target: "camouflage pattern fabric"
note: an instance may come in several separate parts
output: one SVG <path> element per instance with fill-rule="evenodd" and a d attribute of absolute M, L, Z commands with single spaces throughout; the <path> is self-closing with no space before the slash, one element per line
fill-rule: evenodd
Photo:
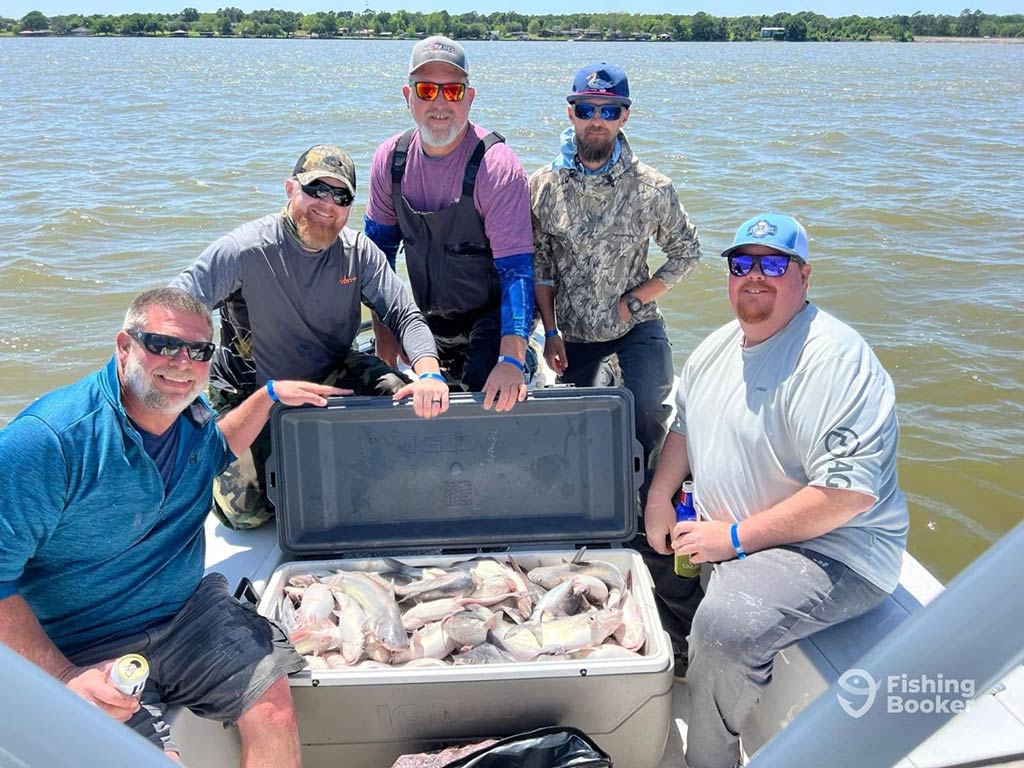
<path fill-rule="evenodd" d="M 667 260 L 653 275 L 670 288 L 695 268 L 701 253 L 697 230 L 680 203 L 670 179 L 635 158 L 624 135 L 620 131 L 621 157 L 606 174 L 586 175 L 574 169 L 543 167 L 529 179 L 535 251 L 534 260 L 536 282 L 551 281 L 554 285 L 557 323 L 566 341 L 579 342 L 609 341 L 620 338 L 639 323 L 662 317 L 655 303 L 647 304 L 625 324 L 618 316 L 618 301 L 623 294 L 651 278 L 648 262 L 649 241 L 653 238 L 665 253 Z"/>
<path fill-rule="evenodd" d="M 250 529 L 262 526 L 274 518 L 274 508 L 267 499 L 265 465 L 271 451 L 269 423 L 259 434 L 251 446 L 214 481 L 212 511 L 223 524 L 234 530 Z M 322 383 L 352 390 L 358 395 L 389 396 L 406 384 L 408 380 L 377 357 L 351 349 L 338 366 Z M 211 385 L 209 400 L 221 417 L 243 402 L 251 391 L 245 394 L 217 388 Z"/>

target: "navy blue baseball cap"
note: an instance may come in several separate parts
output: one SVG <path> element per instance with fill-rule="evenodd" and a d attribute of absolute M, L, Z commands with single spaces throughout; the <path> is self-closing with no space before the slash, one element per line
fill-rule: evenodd
<path fill-rule="evenodd" d="M 628 108 L 630 104 L 628 78 L 623 70 L 616 66 L 605 63 L 598 63 L 583 68 L 574 77 L 571 94 L 567 97 L 567 101 L 571 104 L 585 97 L 601 97 L 610 99 Z"/>
<path fill-rule="evenodd" d="M 748 245 L 763 245 L 785 254 L 799 258 L 805 262 L 809 260 L 807 234 L 803 226 L 795 219 L 786 215 L 774 213 L 763 213 L 746 221 L 737 229 L 732 246 L 722 252 L 721 256 L 726 257 Z"/>

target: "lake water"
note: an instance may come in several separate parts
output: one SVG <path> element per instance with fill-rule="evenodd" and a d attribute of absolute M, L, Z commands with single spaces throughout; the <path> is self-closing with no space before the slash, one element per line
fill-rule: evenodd
<path fill-rule="evenodd" d="M 1023 518 L 1024 301 L 1024 45 L 467 43 L 477 97 L 472 118 L 504 134 L 529 171 L 551 160 L 566 122 L 564 97 L 573 72 L 591 61 L 616 61 L 628 71 L 635 100 L 628 132 L 638 156 L 671 177 L 700 231 L 706 258 L 699 271 L 662 300 L 679 367 L 701 337 L 731 318 L 720 252 L 740 221 L 764 209 L 796 213 L 810 229 L 813 266 L 811 297 L 865 334 L 896 382 L 901 427 L 900 480 L 912 506 L 910 551 L 945 582 Z M 105 362 L 127 303 L 138 290 L 166 283 L 216 237 L 245 220 L 276 210 L 283 202 L 283 182 L 300 152 L 313 143 L 337 143 L 353 154 L 362 184 L 376 144 L 411 124 L 401 94 L 409 42 L 0 38 L 0 426 L 41 393 L 75 380 Z M 351 220 L 362 221 L 363 188 Z"/>

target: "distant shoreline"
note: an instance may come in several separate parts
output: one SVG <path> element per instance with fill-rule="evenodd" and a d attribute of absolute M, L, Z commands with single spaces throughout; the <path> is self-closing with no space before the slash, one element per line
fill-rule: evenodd
<path fill-rule="evenodd" d="M 178 13 L 142 13 L 45 16 L 41 11 L 31 11 L 19 20 L 0 17 L 0 34 L 31 36 L 212 37 L 290 39 L 418 40 L 438 33 L 458 40 L 550 42 L 864 42 L 883 41 L 906 42 L 1001 43 L 1024 42 L 1024 14 L 998 15 L 965 9 L 958 15 L 920 13 L 882 17 L 841 16 L 829 17 L 808 11 L 754 16 L 715 16 L 701 11 L 691 15 L 592 13 L 529 15 L 510 12 L 448 14 L 447 10 L 429 13 L 401 11 L 320 11 L 309 13 L 271 9 L 246 12 L 234 7 L 221 7 L 215 12 L 202 12 L 188 6 Z"/>
<path fill-rule="evenodd" d="M 195 34 L 179 35 L 165 32 L 161 33 L 137 35 L 133 34 L 103 33 L 57 35 L 47 31 L 33 34 L 9 32 L 0 32 L 0 38 L 92 38 L 197 39 L 288 39 L 301 40 L 320 39 L 338 41 L 355 41 L 359 40 L 407 42 L 419 39 L 415 37 L 338 35 L 320 38 L 314 35 L 293 34 L 286 37 L 268 38 L 253 36 Z M 904 42 L 918 43 L 1011 44 L 1024 44 L 1024 37 L 974 37 L 952 36 L 917 36 Z M 704 42 L 708 41 L 683 40 L 589 39 L 555 37 L 521 38 L 512 37 L 486 40 L 480 42 L 606 42 L 629 43 Z M 719 43 L 780 43 L 785 42 L 818 43 L 853 42 L 861 43 L 880 42 L 895 42 L 889 37 L 878 36 L 868 40 L 845 39 L 792 41 L 763 39 L 709 41 Z M 455 38 L 463 41 L 467 38 Z"/>
<path fill-rule="evenodd" d="M 928 36 L 916 36 L 913 41 L 919 43 L 939 43 L 943 42 L 952 43 L 1001 44 L 1024 44 L 1024 38 L 996 37 L 950 37 Z"/>

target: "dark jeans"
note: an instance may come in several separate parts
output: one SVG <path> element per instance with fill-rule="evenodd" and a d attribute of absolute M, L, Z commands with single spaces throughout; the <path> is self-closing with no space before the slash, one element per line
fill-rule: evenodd
<path fill-rule="evenodd" d="M 632 392 L 635 405 L 636 435 L 644 449 L 646 475 L 640 498 L 646 498 L 646 489 L 651 479 L 656 461 L 667 433 L 671 407 L 666 401 L 671 393 L 674 375 L 670 343 L 662 320 L 656 319 L 639 324 L 619 339 L 603 342 L 565 342 L 568 367 L 561 377 L 561 381 L 579 386 L 594 386 L 602 362 L 613 354 L 617 355 L 623 378 L 624 386 Z"/>
<path fill-rule="evenodd" d="M 685 659 L 688 653 L 688 638 L 695 613 L 704 594 L 700 584 L 700 578 L 679 578 L 674 571 L 674 556 L 657 553 L 649 546 L 644 530 L 644 522 L 642 518 L 638 521 L 638 534 L 628 545 L 640 554 L 652 577 L 655 602 L 663 628 L 670 636 L 674 654 Z"/>
<path fill-rule="evenodd" d="M 435 338 L 441 365 L 447 372 L 449 380 L 460 382 L 467 391 L 478 392 L 482 390 L 487 379 L 497 362 L 501 340 L 501 321 L 500 308 L 495 308 L 475 316 L 452 319 L 437 317 L 428 317 L 428 324 Z"/>

